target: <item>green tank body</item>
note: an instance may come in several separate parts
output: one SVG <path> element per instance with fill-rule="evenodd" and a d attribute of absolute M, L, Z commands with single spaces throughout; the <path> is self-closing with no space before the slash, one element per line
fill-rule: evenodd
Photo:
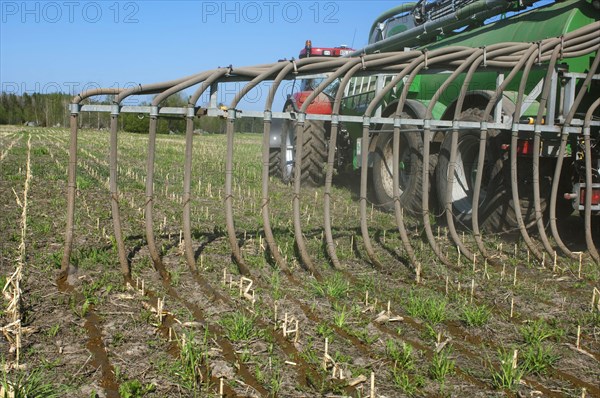
<path fill-rule="evenodd" d="M 600 13 L 586 0 L 555 3 L 525 11 L 476 28 L 470 28 L 460 33 L 445 37 L 439 37 L 433 42 L 416 48 L 431 50 L 449 46 L 481 47 L 503 42 L 534 42 L 553 37 L 559 37 L 597 20 Z M 417 76 L 409 91 L 409 98 L 418 100 L 427 107 L 429 100 L 447 77 L 442 73 L 430 73 Z M 368 89 L 345 97 L 343 109 L 346 114 L 361 115 L 368 103 L 374 96 L 374 91 Z M 431 113 L 434 119 L 442 119 L 447 107 L 454 102 L 462 85 L 463 80 L 460 76 L 446 91 Z M 469 90 L 493 90 L 496 86 L 496 75 L 495 71 L 477 73 L 469 86 Z M 586 72 L 595 54 L 589 54 L 578 58 L 567 58 L 561 61 L 571 72 Z M 541 67 L 533 71 L 525 92 L 529 92 L 545 74 L 545 69 Z M 396 93 L 400 92 L 402 85 L 384 100 L 384 108 L 396 100 Z M 360 133 L 360 126 L 348 126 L 352 136 L 357 137 Z M 507 89 L 507 93 L 517 90 L 520 79 L 517 78 Z M 525 111 L 525 115 L 537 112 L 537 102 Z M 391 50 L 401 51 L 403 48 L 395 48 Z"/>

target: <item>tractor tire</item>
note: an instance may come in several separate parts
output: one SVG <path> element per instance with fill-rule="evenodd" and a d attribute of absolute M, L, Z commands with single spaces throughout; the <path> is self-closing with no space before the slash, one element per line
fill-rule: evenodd
<path fill-rule="evenodd" d="M 269 175 L 274 177 L 280 179 L 282 178 L 281 167 L 281 149 L 277 148 L 270 148 L 269 153 Z"/>
<path fill-rule="evenodd" d="M 325 122 L 314 120 L 306 120 L 304 124 L 303 137 L 301 181 L 302 185 L 311 186 L 319 186 L 324 182 L 325 176 L 325 168 L 327 160 L 327 130 Z M 285 183 L 292 183 L 295 174 L 294 167 L 295 150 L 296 146 L 295 121 L 288 120 L 283 123 L 281 142 L 282 146 L 277 155 L 274 149 L 270 160 L 275 161 L 279 158 L 279 164 L 278 171 L 272 171 Z M 286 112 L 294 111 L 290 104 L 285 109 Z"/>
<path fill-rule="evenodd" d="M 417 132 L 401 132 L 399 154 L 400 164 L 399 175 L 400 203 L 404 210 L 410 213 L 420 213 L 422 209 L 422 175 L 423 159 L 422 155 L 423 143 L 421 135 Z M 393 196 L 393 133 L 381 133 L 378 138 L 373 161 L 373 188 L 379 206 L 386 211 L 393 211 L 394 207 Z"/>
<path fill-rule="evenodd" d="M 302 185 L 319 186 L 323 184 L 325 179 L 325 168 L 327 161 L 327 143 L 325 121 L 308 120 L 304 123 L 302 155 L 302 170 L 301 177 Z"/>

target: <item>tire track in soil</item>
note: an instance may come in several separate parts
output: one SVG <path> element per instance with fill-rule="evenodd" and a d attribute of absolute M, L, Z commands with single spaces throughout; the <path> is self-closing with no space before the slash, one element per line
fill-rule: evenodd
<path fill-rule="evenodd" d="M 580 389 L 585 387 L 588 392 L 600 397 L 600 388 L 584 381 L 559 369 L 552 368 L 553 373 L 557 375 L 559 379 L 567 382 Z M 482 344 L 482 339 L 473 335 L 462 327 L 455 325 L 451 325 L 450 322 L 443 322 L 450 333 L 453 340 L 453 346 L 457 346 L 458 338 L 464 338 L 469 343 L 475 345 Z M 524 377 L 523 380 L 528 384 L 534 387 L 549 396 L 561 397 L 561 395 L 547 388 L 530 378 Z M 401 314 L 406 322 L 410 323 L 413 328 L 415 327 L 421 332 L 426 330 L 421 324 L 405 314 Z M 474 359 L 481 359 L 481 357 L 472 351 L 473 350 L 461 344 L 458 348 L 460 348 L 461 352 L 467 356 Z M 487 339 L 483 341 L 487 347 L 497 350 L 501 347 Z M 345 270 L 339 270 L 353 283 L 357 283 L 357 279 L 351 274 Z M 390 302 L 397 308 L 399 307 L 398 303 Z M 374 271 L 382 273 L 379 269 Z"/>
<path fill-rule="evenodd" d="M 277 333 L 273 333 L 270 326 L 266 322 L 261 319 L 257 319 L 259 326 L 269 333 L 277 342 L 279 346 L 290 359 L 297 364 L 296 370 L 298 374 L 298 380 L 304 387 L 313 388 L 318 384 L 323 385 L 324 379 L 302 356 L 294 345 L 289 342 L 284 336 Z M 190 270 L 196 283 L 200 286 L 203 292 L 207 297 L 211 297 L 230 307 L 234 307 L 232 300 L 215 289 L 204 279 L 200 275 L 197 270 Z M 252 280 L 256 283 L 258 287 L 265 287 L 260 280 L 252 275 L 250 275 Z M 350 394 L 357 391 L 353 388 L 345 386 L 344 391 Z M 305 313 L 308 319 L 318 323 L 314 316 Z M 302 304 L 303 312 L 305 306 Z"/>
<path fill-rule="evenodd" d="M 588 390 L 593 389 L 600 397 L 600 389 L 575 376 L 562 371 L 559 369 L 555 369 L 556 375 L 561 379 L 576 385 L 580 388 L 584 387 Z M 531 321 L 544 320 L 544 318 L 538 317 L 525 312 L 520 312 L 521 316 L 505 318 L 505 321 L 518 327 L 522 324 L 520 319 L 524 317 Z M 454 328 L 460 334 L 464 335 L 469 342 L 475 345 L 482 343 L 482 339 L 478 336 L 474 336 L 467 330 L 454 323 Z M 510 309 L 507 304 L 505 305 L 501 302 L 495 302 L 492 308 L 493 314 L 510 314 Z M 446 294 L 446 290 L 435 283 L 434 285 L 428 285 L 427 288 L 441 294 Z M 474 292 L 472 301 L 476 304 L 481 304 L 485 298 Z M 539 298 L 538 302 L 545 305 L 550 308 L 556 307 L 556 303 Z M 565 288 L 558 284 L 555 286 L 561 291 L 567 293 L 573 293 L 574 289 L 569 287 Z M 524 276 L 534 278 L 531 274 L 532 269 L 528 267 L 522 266 L 521 269 L 526 272 Z M 492 267 L 501 275 L 500 268 L 505 272 L 506 270 L 498 264 L 487 264 Z M 600 361 L 600 353 L 590 352 L 589 353 L 596 361 Z M 375 270 L 381 273 L 386 274 L 386 270 Z M 545 267 L 537 270 L 550 270 Z M 499 347 L 490 342 L 495 349 Z M 383 243 L 382 246 L 389 251 L 390 249 L 385 247 Z M 523 271 L 519 275 L 523 278 Z M 435 279 L 434 282 L 439 282 L 439 279 Z M 571 298 L 576 295 L 570 295 Z M 458 271 L 465 271 L 463 269 Z M 445 324 L 449 327 L 451 325 Z"/>
<path fill-rule="evenodd" d="M 354 346 L 360 351 L 367 354 L 369 350 L 365 348 L 364 344 L 354 336 L 349 335 L 344 331 L 335 325 L 329 325 L 334 327 L 335 331 L 342 337 L 351 341 Z M 589 391 L 597 392 L 597 388 L 584 382 L 573 376 L 565 373 L 559 370 L 559 377 L 568 381 L 572 384 L 580 383 L 580 387 L 584 387 Z M 307 317 L 309 319 L 318 323 L 320 318 L 316 315 L 304 304 L 296 302 L 300 307 Z M 460 332 L 464 337 L 466 332 L 467 339 L 470 343 L 475 339 L 480 341 L 480 339 L 459 328 L 453 327 L 446 325 L 450 331 L 450 329 L 454 329 L 453 336 Z M 378 329 L 386 334 L 395 335 L 392 331 L 375 323 L 371 322 Z M 413 328 L 417 327 L 417 329 L 422 331 L 423 329 L 418 323 L 411 319 Z M 478 380 L 467 375 L 465 375 L 474 380 L 468 380 L 470 383 L 481 384 Z M 479 358 L 476 356 L 472 356 L 470 357 Z M 194 278 L 198 281 L 199 278 Z M 516 322 L 516 319 L 511 321 Z M 290 282 L 294 282 L 291 279 Z M 190 303 L 187 303 L 186 306 Z"/>
<path fill-rule="evenodd" d="M 534 270 L 543 271 L 552 271 L 552 268 L 542 267 L 535 267 L 533 261 L 527 266 L 522 264 L 518 267 L 519 271 L 519 279 L 525 280 L 532 285 L 537 285 L 536 280 L 536 275 L 532 273 Z M 402 263 L 407 260 L 400 260 L 400 257 L 396 251 L 390 247 L 379 237 L 375 239 L 384 250 L 388 254 L 393 257 L 398 261 Z M 487 263 L 488 267 L 494 270 L 499 274 L 506 270 L 502 264 L 502 259 L 495 258 Z M 569 287 L 565 287 L 561 284 L 553 283 L 558 292 L 573 296 L 575 289 Z M 472 265 L 472 260 L 467 259 L 462 253 L 460 257 L 466 259 L 466 263 L 460 267 L 456 266 L 451 269 L 458 274 Z M 538 298 L 539 303 L 543 304 L 549 307 L 553 307 L 557 304 L 542 298 Z M 578 281 L 583 281 L 591 288 L 595 287 L 594 283 L 583 278 Z M 511 254 L 505 251 L 500 253 L 506 257 L 504 261 L 511 259 Z M 479 254 L 477 247 L 470 247 L 472 252 Z M 559 281 L 545 278 L 543 282 L 557 282 Z M 440 237 L 437 244 L 445 243 Z M 388 230 L 385 232 L 396 233 L 396 230 Z M 512 271 L 518 266 L 510 265 Z M 476 292 L 473 298 L 479 298 Z M 510 321 L 514 323 L 518 320 L 512 319 Z M 377 270 L 385 273 L 384 269 Z M 480 255 L 476 259 L 481 261 Z M 538 320 L 534 316 L 531 320 Z M 439 293 L 442 289 L 437 289 Z M 516 259 L 513 255 L 512 260 Z M 566 259 L 566 257 L 558 257 L 561 258 Z M 446 241 L 449 241 L 446 236 Z M 482 270 L 480 265 L 479 270 Z M 509 276 L 510 273 L 505 273 Z"/>
<path fill-rule="evenodd" d="M 91 363 L 96 369 L 101 368 L 101 376 L 100 385 L 105 391 L 107 398 L 120 398 L 119 389 L 120 386 L 116 378 L 114 369 L 109 360 L 106 348 L 103 342 L 101 330 L 101 321 L 94 310 L 94 305 L 90 305 L 87 313 L 84 318 L 85 318 L 84 328 L 88 337 L 86 347 L 92 356 Z M 83 294 L 77 291 L 71 286 L 67 282 L 66 276 L 64 275 L 56 281 L 58 289 L 61 293 L 67 293 L 71 295 L 78 305 L 83 305 L 85 300 Z"/>
<path fill-rule="evenodd" d="M 0 152 L 0 162 L 3 161 L 13 147 L 20 141 L 23 136 L 24 135 L 18 135 L 15 139 L 10 142 L 6 148 L 1 154 Z"/>
<path fill-rule="evenodd" d="M 298 351 L 288 340 L 276 333 L 271 333 L 270 328 L 262 320 L 258 320 L 261 327 L 270 334 L 278 342 L 279 346 L 289 358 L 299 365 L 296 369 L 299 374 L 299 380 L 303 386 L 313 388 L 312 383 L 322 384 L 322 377 L 311 368 Z M 204 324 L 215 336 L 222 336 L 222 331 L 214 325 L 207 324 L 200 308 L 180 297 L 170 283 L 170 276 L 163 265 L 162 269 L 157 269 L 161 278 L 161 281 L 169 296 L 182 303 L 193 314 L 197 321 Z M 217 341 L 223 350 L 225 358 L 233 364 L 237 362 L 241 365 L 239 371 L 247 384 L 265 396 L 269 393 L 252 375 L 247 368 L 241 362 L 237 354 L 227 339 L 219 337 Z M 202 288 L 205 294 L 217 298 L 226 305 L 233 307 L 231 300 L 218 292 L 199 277 L 196 271 L 192 270 L 196 281 Z M 368 352 L 363 343 L 355 337 L 348 334 L 336 326 L 332 325 L 348 340 L 349 340 L 363 353 Z M 308 319 L 319 322 L 318 318 L 303 304 L 294 300 L 302 309 Z M 101 167 L 107 167 L 103 162 L 89 151 L 83 150 L 84 155 Z M 105 182 L 88 172 L 87 174 L 101 183 Z M 346 392 L 356 392 L 354 388 L 346 387 Z M 167 199 L 178 202 L 167 195 Z"/>
<path fill-rule="evenodd" d="M 216 342 L 221 348 L 224 358 L 237 369 L 238 375 L 243 379 L 244 383 L 253 389 L 262 396 L 267 396 L 270 394 L 261 383 L 258 382 L 236 352 L 232 345 L 224 336 L 223 330 L 219 326 L 207 322 L 200 307 L 182 298 L 175 290 L 171 284 L 171 279 L 170 275 L 162 263 L 154 265 L 159 274 L 162 285 L 165 290 L 170 297 L 184 305 L 192 314 L 197 322 L 207 329 L 214 337 Z"/>
<path fill-rule="evenodd" d="M 585 388 L 588 392 L 592 392 L 596 395 L 600 397 L 600 388 L 585 381 L 571 374 L 556 368 L 552 368 L 549 374 L 554 374 L 559 379 L 569 383 L 580 389 Z M 498 350 L 500 347 L 488 339 L 482 340 L 479 336 L 475 336 L 458 324 L 445 321 L 445 325 L 449 330 L 454 331 L 453 335 L 461 336 L 471 344 L 476 346 L 484 343 L 489 347 Z M 496 302 L 493 308 L 500 307 L 498 310 L 493 310 L 494 315 L 503 312 L 508 315 L 510 310 L 507 306 Z M 509 317 L 504 320 L 516 326 L 520 326 L 521 324 L 518 318 L 514 317 Z M 437 292 L 440 294 L 445 293 L 441 286 L 435 285 L 429 285 L 428 288 Z M 538 320 L 543 320 L 543 318 L 538 317 L 525 313 L 521 313 L 529 320 L 533 321 Z M 475 303 L 482 303 L 481 296 L 474 294 L 473 297 Z M 553 307 L 554 303 L 540 299 L 539 301 L 549 307 Z M 600 354 L 592 352 L 589 353 L 599 362 Z"/>
<path fill-rule="evenodd" d="M 467 382 L 477 387 L 489 389 L 489 386 L 465 372 L 458 367 L 455 367 L 456 373 Z M 433 350 L 430 348 L 415 340 L 403 337 L 403 340 L 409 343 L 414 347 L 422 351 L 428 359 L 433 359 Z M 371 319 L 367 319 L 371 325 L 372 325 L 381 332 L 395 339 L 399 337 L 397 333 L 386 326 L 372 321 Z M 348 334 L 346 331 L 333 324 L 327 325 L 333 328 L 343 336 L 348 336 L 354 344 L 355 342 L 364 350 L 366 346 L 363 342 L 356 337 Z M 422 333 L 425 329 L 415 321 L 405 317 L 403 321 Z M 294 275 L 288 275 L 290 283 L 300 287 L 302 283 L 292 276 Z M 325 298 L 332 305 L 338 301 L 329 296 Z M 364 352 L 369 354 L 369 356 L 373 357 L 374 353 L 366 351 Z M 470 358 L 475 358 L 474 356 L 470 356 Z"/>
<path fill-rule="evenodd" d="M 162 322 L 158 324 L 157 330 L 161 335 L 169 344 L 168 353 L 175 358 L 179 358 L 182 350 L 177 342 L 177 340 L 173 341 L 171 332 L 172 328 L 176 323 L 175 317 L 172 314 L 168 313 L 162 316 Z M 212 386 L 213 391 L 216 395 L 219 393 L 220 383 L 220 379 L 213 376 L 205 363 L 202 363 L 200 369 L 203 380 L 210 379 L 209 386 Z M 148 297 L 150 306 L 158 313 L 158 295 L 153 291 L 145 287 L 143 293 L 143 297 Z M 224 397 L 238 397 L 237 393 L 226 383 L 223 383 L 223 389 Z M 125 278 L 124 282 L 128 288 L 138 291 L 133 286 L 135 284 L 131 278 Z"/>

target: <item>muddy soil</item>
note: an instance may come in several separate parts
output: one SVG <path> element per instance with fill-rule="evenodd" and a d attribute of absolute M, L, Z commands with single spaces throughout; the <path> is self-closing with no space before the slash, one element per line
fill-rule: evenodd
<path fill-rule="evenodd" d="M 240 251 L 250 273 L 242 276 L 232 257 L 224 227 L 223 193 L 225 137 L 202 135 L 194 145 L 192 204 L 193 265 L 186 262 L 181 227 L 184 138 L 159 136 L 154 201 L 154 230 L 161 261 L 153 264 L 144 230 L 146 136 L 121 133 L 119 144 L 119 187 L 125 245 L 131 269 L 131 280 L 121 274 L 112 229 L 108 185 L 108 135 L 104 132 L 80 131 L 75 240 L 69 284 L 57 279 L 63 251 L 66 201 L 67 131 L 62 129 L 19 128 L 1 127 L 0 134 L 0 273 L 4 287 L 22 261 L 20 301 L 20 346 L 10 326 L 14 312 L 10 304 L 16 293 L 6 288 L 0 321 L 5 335 L 1 350 L 5 377 L 14 389 L 38 388 L 28 396 L 86 397 L 268 397 L 312 397 L 369 396 L 386 397 L 421 396 L 600 396 L 600 311 L 592 305 L 593 290 L 599 286 L 600 270 L 584 255 L 582 263 L 558 257 L 557 264 L 532 259 L 523 243 L 508 237 L 485 237 L 495 262 L 471 261 L 457 255 L 442 222 L 433 226 L 440 246 L 455 265 L 444 267 L 429 249 L 419 220 L 407 219 L 412 244 L 422 265 L 422 283 L 415 283 L 414 264 L 408 263 L 392 216 L 369 205 L 369 231 L 380 268 L 368 258 L 359 229 L 356 175 L 338 175 L 332 198 L 334 237 L 341 268 L 336 270 L 328 260 L 322 234 L 322 190 L 303 189 L 301 203 L 304 238 L 317 273 L 306 272 L 297 255 L 291 218 L 292 187 L 271 181 L 270 206 L 275 238 L 286 264 L 276 265 L 266 249 L 260 211 L 260 136 L 241 134 L 236 137 L 234 212 Z M 23 221 L 24 188 L 27 178 L 27 158 L 31 169 L 25 225 Z M 565 230 L 578 231 L 578 215 L 562 225 Z M 574 231 L 568 244 L 582 245 Z M 464 244 L 475 247 L 467 231 Z"/>

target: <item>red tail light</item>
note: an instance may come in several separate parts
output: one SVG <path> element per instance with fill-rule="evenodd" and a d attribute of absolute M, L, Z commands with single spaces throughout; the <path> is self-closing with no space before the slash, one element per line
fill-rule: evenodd
<path fill-rule="evenodd" d="M 592 191 L 591 205 L 596 205 L 600 204 L 600 188 L 593 188 Z M 580 194 L 579 196 L 581 205 L 585 205 L 585 199 L 586 191 L 585 187 L 580 189 Z"/>
<path fill-rule="evenodd" d="M 517 146 L 517 154 L 522 155 L 531 155 L 533 152 L 533 146 L 531 141 L 527 140 L 519 140 Z"/>

